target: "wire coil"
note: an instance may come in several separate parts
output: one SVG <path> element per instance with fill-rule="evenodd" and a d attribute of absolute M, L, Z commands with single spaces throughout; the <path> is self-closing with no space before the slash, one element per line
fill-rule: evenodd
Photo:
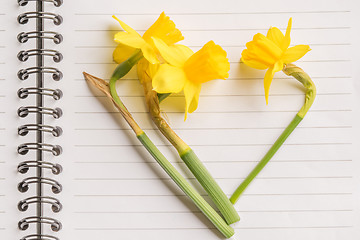
<path fill-rule="evenodd" d="M 20 6 L 25 6 L 29 3 L 27 2 L 36 1 L 50 2 L 54 4 L 54 6 L 58 7 L 62 5 L 63 1 L 61 0 L 18 0 L 19 7 Z"/>
<path fill-rule="evenodd" d="M 60 25 L 63 21 L 63 19 L 60 15 L 52 13 L 46 12 L 27 12 L 19 15 L 17 20 L 19 24 L 27 24 L 31 18 L 39 18 L 52 20 L 55 25 Z"/>
<path fill-rule="evenodd" d="M 33 31 L 29 32 L 22 32 L 18 34 L 17 38 L 20 43 L 25 43 L 30 39 L 34 39 L 32 38 L 39 39 L 47 39 L 54 40 L 52 41 L 56 44 L 60 44 L 63 40 L 63 36 L 60 34 L 56 32 L 48 31 Z"/>
<path fill-rule="evenodd" d="M 39 202 L 48 204 L 51 206 L 51 210 L 55 213 L 60 212 L 62 209 L 62 205 L 59 201 L 59 200 L 53 197 L 45 196 L 40 197 L 38 196 L 33 196 L 35 197 L 30 197 L 23 200 L 18 203 L 18 207 L 19 211 L 24 212 L 28 210 L 30 204 L 34 204 L 39 203 Z"/>
<path fill-rule="evenodd" d="M 23 25 L 26 24 L 36 23 L 36 27 L 33 31 L 21 32 L 16 36 L 19 43 L 24 44 L 30 41 L 35 41 L 36 48 L 32 49 L 24 49 L 17 54 L 17 57 L 20 62 L 30 62 L 35 59 L 36 66 L 20 69 L 17 74 L 18 80 L 35 81 L 33 86 L 21 87 L 17 92 L 17 96 L 21 99 L 25 99 L 32 95 L 35 100 L 35 104 L 28 106 L 21 106 L 17 111 L 19 118 L 25 118 L 31 114 L 35 116 L 35 122 L 24 124 L 18 127 L 17 133 L 21 137 L 25 136 L 30 137 L 35 136 L 35 140 L 26 143 L 18 144 L 17 153 L 26 157 L 29 152 L 33 152 L 30 156 L 36 155 L 32 160 L 22 160 L 17 167 L 17 173 L 24 175 L 28 175 L 17 186 L 18 191 L 22 193 L 31 192 L 36 192 L 35 196 L 31 196 L 23 199 L 18 202 L 17 207 L 20 212 L 26 212 L 31 207 L 36 208 L 36 212 L 35 216 L 26 217 L 18 222 L 18 228 L 23 231 L 35 231 L 24 236 L 19 240 L 60 240 L 56 237 L 43 232 L 43 225 L 49 225 L 53 232 L 61 231 L 62 225 L 60 221 L 52 217 L 44 216 L 46 211 L 42 211 L 44 207 L 50 207 L 53 213 L 57 213 L 61 211 L 63 207 L 61 203 L 57 198 L 44 195 L 43 189 L 50 187 L 52 194 L 59 194 L 62 190 L 62 185 L 56 180 L 52 178 L 49 174 L 55 176 L 60 175 L 63 169 L 60 164 L 50 161 L 44 160 L 47 152 L 54 156 L 59 156 L 62 152 L 62 147 L 58 145 L 45 143 L 45 134 L 51 137 L 57 138 L 61 136 L 63 132 L 62 127 L 46 124 L 45 120 L 48 120 L 45 115 L 58 119 L 63 115 L 62 109 L 57 107 L 48 107 L 44 105 L 49 101 L 44 101 L 45 98 L 55 101 L 59 101 L 63 96 L 63 92 L 59 89 L 54 89 L 45 87 L 49 75 L 52 80 L 59 81 L 63 78 L 63 74 L 58 68 L 50 66 L 45 66 L 45 58 L 51 58 L 55 65 L 63 60 L 63 56 L 58 50 L 45 48 L 45 43 L 52 42 L 59 45 L 63 40 L 63 36 L 59 33 L 55 31 L 48 31 L 44 30 L 45 22 L 51 22 L 56 26 L 62 24 L 63 20 L 62 16 L 58 14 L 44 11 L 46 4 L 51 4 L 58 8 L 63 4 L 63 0 L 16 0 L 19 6 L 22 7 L 32 3 L 36 4 L 37 11 L 30 11 L 20 14 L 17 18 L 18 23 Z M 30 188 L 35 191 L 29 191 Z M 31 228 L 30 225 L 36 226 Z"/>
<path fill-rule="evenodd" d="M 28 68 L 19 70 L 18 74 L 17 74 L 19 79 L 22 80 L 26 80 L 28 79 L 30 74 L 39 73 L 48 73 L 52 74 L 52 76 L 53 80 L 57 81 L 61 80 L 63 76 L 62 72 L 57 69 L 58 68 L 48 67 L 32 67 Z"/>
<path fill-rule="evenodd" d="M 29 177 L 22 180 L 18 185 L 18 190 L 23 193 L 28 191 L 29 187 L 30 184 L 34 184 L 40 181 L 42 185 L 43 184 L 47 184 L 51 186 L 51 189 L 53 193 L 57 194 L 61 192 L 62 190 L 62 185 L 54 179 L 41 177 Z"/>
<path fill-rule="evenodd" d="M 53 59 L 53 61 L 58 63 L 58 62 L 62 61 L 63 57 L 61 53 L 55 50 L 49 49 L 32 49 L 30 50 L 24 50 L 19 52 L 17 56 L 20 61 L 24 62 L 28 60 L 30 58 L 28 57 L 39 55 L 47 56 L 51 56 Z"/>
<path fill-rule="evenodd" d="M 17 93 L 19 98 L 23 99 L 27 98 L 30 94 L 36 94 L 46 96 L 51 96 L 54 100 L 58 100 L 62 98 L 63 94 L 63 92 L 59 89 L 38 88 L 35 87 L 31 87 L 27 88 L 20 88 Z"/>
<path fill-rule="evenodd" d="M 53 174 L 56 175 L 60 174 L 62 171 L 62 167 L 60 164 L 56 164 L 48 162 L 42 161 L 23 161 L 25 162 L 21 162 L 18 166 L 18 172 L 24 174 L 28 172 L 28 171 L 31 167 L 35 168 L 50 169 Z"/>
<path fill-rule="evenodd" d="M 62 227 L 62 224 L 57 220 L 53 218 L 45 217 L 31 216 L 33 217 L 28 217 L 23 219 L 19 221 L 18 226 L 19 229 L 24 231 L 29 228 L 29 225 L 33 223 L 40 223 L 49 224 L 51 228 L 51 230 L 55 232 L 59 231 Z"/>

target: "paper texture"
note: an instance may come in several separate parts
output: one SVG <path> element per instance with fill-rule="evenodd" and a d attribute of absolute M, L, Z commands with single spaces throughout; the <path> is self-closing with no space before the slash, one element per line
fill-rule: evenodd
<path fill-rule="evenodd" d="M 320 240 L 359 239 L 359 166 L 356 154 L 359 145 L 356 139 L 358 107 L 353 101 L 359 97 L 359 87 L 353 65 L 359 62 L 353 56 L 358 44 L 352 36 L 358 36 L 358 25 L 353 19 L 360 6 L 356 1 L 265 1 L 189 1 L 144 1 L 123 2 L 114 0 L 96 1 L 64 1 L 63 7 L 50 9 L 64 16 L 64 24 L 54 27 L 51 23 L 47 27 L 64 34 L 64 43 L 55 47 L 64 54 L 64 61 L 56 66 L 64 72 L 64 78 L 61 82 L 47 81 L 46 86 L 63 89 L 64 98 L 57 102 L 49 100 L 48 105 L 63 108 L 64 116 L 58 120 L 47 119 L 50 123 L 64 127 L 64 134 L 60 138 L 46 137 L 49 142 L 62 145 L 64 153 L 56 158 L 49 155 L 49 160 L 62 163 L 64 172 L 56 178 L 65 188 L 58 196 L 65 208 L 59 213 L 48 213 L 62 221 L 63 229 L 55 235 L 62 239 L 209 239 L 223 239 L 214 227 L 170 179 L 143 148 L 125 122 L 102 94 L 89 88 L 82 75 L 84 71 L 107 80 L 116 66 L 112 61 L 112 53 L 116 45 L 112 36 L 122 28 L 111 18 L 113 14 L 142 34 L 164 10 L 186 37 L 182 43 L 196 51 L 208 41 L 213 40 L 227 51 L 231 67 L 229 79 L 213 81 L 203 85 L 198 109 L 184 122 L 184 99 L 182 94 L 176 94 L 160 104 L 173 128 L 193 149 L 229 197 L 271 146 L 303 104 L 304 94 L 301 84 L 279 72 L 275 76 L 270 90 L 269 105 L 265 104 L 263 85 L 264 72 L 252 69 L 238 62 L 245 45 L 258 32 L 265 34 L 271 25 L 285 31 L 289 17 L 294 18 L 290 45 L 309 44 L 312 50 L 296 63 L 311 76 L 317 87 L 318 94 L 313 106 L 302 122 L 236 204 L 241 220 L 233 226 L 236 232 L 233 239 L 295 239 Z M 25 176 L 15 172 L 17 164 L 25 159 L 16 155 L 16 147 L 25 140 L 15 135 L 18 125 L 28 120 L 16 119 L 16 108 L 25 103 L 16 98 L 16 90 L 25 84 L 15 79 L 17 70 L 23 67 L 15 57 L 22 46 L 13 42 L 18 32 L 23 31 L 24 27 L 4 22 L 10 18 L 13 22 L 23 9 L 13 6 L 0 15 L 0 36 L 11 35 L 0 39 L 0 67 L 6 75 L 0 79 L 0 154 L 7 157 L 0 160 L 0 236 L 7 239 L 25 235 L 16 229 L 17 221 L 28 214 L 17 212 L 16 203 L 25 196 L 17 192 L 16 185 Z M 119 95 L 140 125 L 164 154 L 205 197 L 207 196 L 178 157 L 176 152 L 155 128 L 148 115 L 141 86 L 137 79 L 136 71 L 132 70 L 118 85 Z"/>

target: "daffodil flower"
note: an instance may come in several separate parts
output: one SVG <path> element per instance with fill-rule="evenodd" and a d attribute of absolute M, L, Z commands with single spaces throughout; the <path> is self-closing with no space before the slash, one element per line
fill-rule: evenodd
<path fill-rule="evenodd" d="M 167 17 L 163 11 L 159 17 L 156 21 L 142 36 L 129 26 L 116 17 L 113 16 L 120 24 L 125 31 L 117 33 L 114 37 L 115 42 L 119 43 L 113 54 L 113 58 L 116 63 L 121 63 L 130 57 L 136 50 L 136 49 L 140 49 L 143 55 L 150 63 L 154 64 L 159 63 L 157 55 L 157 51 L 152 41 L 152 37 L 155 37 L 161 39 L 168 44 L 171 45 L 179 41 L 184 39 L 180 31 L 176 27 L 173 21 L 172 22 L 168 16 Z"/>
<path fill-rule="evenodd" d="M 200 50 L 195 53 L 189 48 L 180 44 L 169 46 L 161 39 L 153 37 L 153 42 L 166 62 L 165 64 L 161 64 L 157 72 L 153 78 L 152 84 L 155 91 L 159 93 L 177 93 L 184 90 L 184 93 L 186 102 L 185 113 L 185 120 L 187 117 L 187 112 L 191 113 L 197 109 L 201 88 L 201 84 L 216 79 L 226 79 L 229 75 L 230 65 L 226 56 L 226 52 L 218 45 L 211 41 L 204 45 Z"/>
<path fill-rule="evenodd" d="M 305 100 L 303 106 L 266 154 L 239 186 L 230 198 L 230 200 L 234 205 L 243 192 L 270 160 L 279 149 L 288 137 L 303 119 L 313 103 L 316 95 L 316 88 L 310 77 L 303 70 L 292 63 L 306 54 L 310 49 L 308 45 L 299 45 L 289 48 L 290 42 L 290 34 L 292 19 L 290 18 L 285 35 L 285 37 L 278 28 L 273 27 L 269 29 L 266 37 L 259 33 L 254 36 L 253 41 L 246 44 L 247 49 L 243 50 L 241 60 L 248 66 L 258 69 L 268 69 L 265 75 L 264 83 L 266 103 L 268 103 L 269 88 L 275 72 L 282 70 L 287 75 L 293 77 L 305 86 Z"/>
<path fill-rule="evenodd" d="M 271 27 L 268 31 L 266 36 L 260 33 L 256 34 L 251 41 L 246 44 L 247 49 L 243 49 L 241 61 L 252 68 L 261 69 L 268 69 L 265 75 L 264 84 L 266 103 L 268 103 L 268 99 L 270 86 L 275 73 L 276 72 L 280 71 L 288 64 L 296 61 L 305 55 L 311 48 L 307 45 L 298 45 L 289 48 L 290 42 L 290 35 L 292 20 L 290 17 L 285 35 L 276 27 Z"/>

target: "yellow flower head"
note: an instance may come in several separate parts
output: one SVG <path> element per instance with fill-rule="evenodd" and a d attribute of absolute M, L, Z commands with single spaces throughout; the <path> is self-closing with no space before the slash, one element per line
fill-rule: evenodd
<path fill-rule="evenodd" d="M 204 45 L 200 50 L 195 53 L 189 48 L 180 44 L 169 46 L 163 41 L 157 38 L 153 38 L 154 44 L 167 64 L 161 64 L 153 78 L 152 84 L 155 91 L 159 93 L 177 93 L 183 90 L 184 92 L 186 102 L 185 115 L 185 119 L 186 121 L 188 111 L 190 113 L 197 109 L 201 87 L 201 84 L 214 79 L 226 79 L 228 76 L 228 72 L 230 69 L 230 65 L 226 56 L 226 52 L 218 45 L 211 41 Z"/>
<path fill-rule="evenodd" d="M 115 62 L 120 63 L 129 58 L 136 49 L 141 49 L 143 55 L 150 63 L 154 64 L 159 63 L 157 56 L 157 51 L 151 37 L 155 37 L 161 39 L 165 42 L 170 45 L 184 39 L 180 31 L 176 27 L 173 21 L 167 16 L 162 12 L 156 22 L 146 31 L 142 37 L 136 31 L 120 20 L 117 17 L 113 16 L 120 24 L 124 31 L 118 33 L 114 36 L 114 40 L 119 44 L 113 53 L 113 57 Z"/>
<path fill-rule="evenodd" d="M 243 50 L 241 60 L 248 66 L 258 69 L 268 69 L 265 75 L 264 84 L 266 103 L 268 103 L 269 89 L 275 72 L 281 71 L 286 64 L 296 61 L 305 55 L 311 48 L 307 45 L 298 45 L 289 48 L 290 42 L 290 35 L 292 20 L 290 17 L 285 35 L 276 27 L 271 27 L 268 31 L 266 36 L 260 33 L 256 34 L 251 41 L 246 44 L 247 49 Z"/>

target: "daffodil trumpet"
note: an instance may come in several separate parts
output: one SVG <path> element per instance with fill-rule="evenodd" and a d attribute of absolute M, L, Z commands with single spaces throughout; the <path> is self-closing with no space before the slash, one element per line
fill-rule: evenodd
<path fill-rule="evenodd" d="M 152 120 L 161 132 L 177 150 L 179 155 L 189 169 L 208 194 L 217 207 L 227 223 L 231 224 L 241 220 L 236 210 L 218 184 L 194 152 L 173 130 L 168 124 L 166 120 L 162 118 L 159 104 L 160 100 L 157 92 L 153 90 L 152 80 L 146 70 L 148 66 L 148 62 L 144 61 L 140 61 L 138 65 L 138 75 L 143 86 L 145 95 L 145 99 L 151 116 Z"/>
<path fill-rule="evenodd" d="M 110 91 L 109 86 L 103 79 L 98 78 L 84 72 L 84 76 L 87 81 L 98 89 L 102 91 L 113 103 L 130 126 L 136 135 L 138 139 L 151 155 L 163 169 L 179 187 L 194 203 L 214 225 L 226 238 L 230 238 L 234 233 L 233 228 L 227 224 L 224 220 L 204 199 L 191 185 L 176 169 L 166 158 L 153 143 L 139 126 L 133 118 L 131 114 L 127 109 L 118 96 L 115 99 Z"/>
<path fill-rule="evenodd" d="M 277 27 L 271 27 L 266 36 L 259 33 L 255 35 L 252 41 L 246 44 L 247 49 L 243 50 L 241 60 L 248 66 L 258 69 L 268 69 L 265 75 L 264 84 L 266 103 L 268 103 L 269 91 L 272 80 L 275 72 L 282 70 L 286 75 L 293 77 L 305 86 L 305 101 L 303 106 L 266 154 L 245 179 L 236 190 L 230 198 L 230 200 L 234 205 L 243 192 L 252 181 L 266 165 L 282 145 L 288 137 L 303 119 L 314 101 L 316 94 L 316 88 L 310 77 L 303 70 L 292 63 L 306 54 L 311 49 L 306 45 L 299 45 L 289 48 L 290 42 L 290 33 L 292 20 L 290 17 L 285 36 Z"/>

